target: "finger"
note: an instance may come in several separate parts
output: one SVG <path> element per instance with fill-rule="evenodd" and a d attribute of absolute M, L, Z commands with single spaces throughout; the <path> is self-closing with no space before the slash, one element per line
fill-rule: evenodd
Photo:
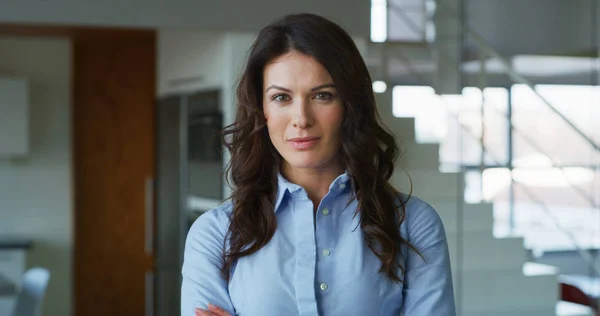
<path fill-rule="evenodd" d="M 211 312 L 210 311 L 199 308 L 196 308 L 195 313 L 196 316 L 213 316 L 215 315 Z"/>
<path fill-rule="evenodd" d="M 221 308 L 217 306 L 212 304 L 208 304 L 208 307 L 209 311 L 210 311 L 218 316 L 230 316 L 228 312 Z"/>

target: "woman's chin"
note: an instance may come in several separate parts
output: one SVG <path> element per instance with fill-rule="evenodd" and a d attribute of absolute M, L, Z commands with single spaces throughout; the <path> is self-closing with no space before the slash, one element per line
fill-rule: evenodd
<path fill-rule="evenodd" d="M 321 169 L 327 166 L 332 159 L 323 159 L 323 157 L 298 157 L 295 159 L 286 160 L 288 166 L 297 169 Z"/>
<path fill-rule="evenodd" d="M 289 166 L 295 169 L 314 169 L 318 168 L 322 166 L 323 165 L 318 163 L 312 162 L 298 162 L 294 163 L 290 163 Z"/>

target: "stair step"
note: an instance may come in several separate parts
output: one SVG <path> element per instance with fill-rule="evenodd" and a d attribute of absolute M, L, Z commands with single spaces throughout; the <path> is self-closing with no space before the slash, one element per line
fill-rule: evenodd
<path fill-rule="evenodd" d="M 412 191 L 414 195 L 418 196 L 425 201 L 437 199 L 453 199 L 462 198 L 462 190 L 458 190 L 463 186 L 463 182 L 464 176 L 460 173 L 442 173 L 437 170 L 409 170 L 408 174 L 401 170 L 396 170 L 392 175 L 389 182 L 400 192 L 408 193 L 411 189 L 411 180 L 412 182 Z"/>
<path fill-rule="evenodd" d="M 515 305 L 501 309 L 490 306 L 489 308 L 485 308 L 476 310 L 469 309 L 465 309 L 461 312 L 457 312 L 457 315 L 464 316 L 549 316 L 556 315 L 555 312 L 556 309 L 555 304 L 546 304 L 543 306 L 527 307 L 527 308 Z"/>
<path fill-rule="evenodd" d="M 439 156 L 440 145 L 433 143 L 421 143 L 407 142 L 401 145 L 401 148 L 403 155 L 397 164 L 399 168 L 403 168 L 410 173 L 413 170 L 425 169 L 432 170 L 439 170 L 440 161 Z"/>
<path fill-rule="evenodd" d="M 555 275 L 559 277 L 558 283 L 560 282 L 559 269 L 553 266 L 543 265 L 545 268 L 540 269 L 538 268 L 532 268 L 531 264 L 532 265 L 537 265 L 537 263 L 531 262 L 525 262 L 521 267 L 517 266 L 505 267 L 500 269 L 496 268 L 491 268 L 486 266 L 478 267 L 468 267 L 462 266 L 462 269 L 455 265 L 452 266 L 452 270 L 454 278 L 458 277 L 460 275 L 457 273 L 494 273 L 498 272 L 515 273 L 519 273 L 526 277 L 531 276 L 551 275 Z"/>
<path fill-rule="evenodd" d="M 559 316 L 594 316 L 593 310 L 589 307 L 582 305 L 564 301 L 558 301 L 556 308 L 556 315 Z"/>
<path fill-rule="evenodd" d="M 382 119 L 384 123 L 390 130 L 394 135 L 404 142 L 413 142 L 416 140 L 415 131 L 415 118 L 411 117 L 395 117 L 392 115 L 382 115 Z"/>
<path fill-rule="evenodd" d="M 520 269 L 526 261 L 527 254 L 523 246 L 523 238 L 507 238 L 497 239 L 492 236 L 491 233 L 466 233 L 461 235 L 455 234 L 447 234 L 447 237 L 452 267 L 464 270 L 489 270 L 490 272 L 497 269 L 502 270 L 513 268 Z M 459 239 L 461 243 L 460 248 L 458 243 Z M 460 249 L 461 253 L 457 253 Z M 459 255 L 461 260 L 459 261 Z"/>
<path fill-rule="evenodd" d="M 534 262 L 526 262 L 523 267 L 523 274 L 527 276 L 546 275 L 548 275 L 553 274 L 558 275 L 560 271 L 557 267 L 552 266 L 544 264 L 542 264 Z"/>
<path fill-rule="evenodd" d="M 427 201 L 437 212 L 442 220 L 445 229 L 448 234 L 453 234 L 460 231 L 465 233 L 472 232 L 485 232 L 492 235 L 493 231 L 493 224 L 494 218 L 493 209 L 493 205 L 489 203 L 468 204 L 454 200 L 452 201 L 436 199 Z"/>
<path fill-rule="evenodd" d="M 535 308 L 540 306 L 553 307 L 559 296 L 559 287 L 556 275 L 525 276 L 518 270 L 513 271 L 481 272 L 468 271 L 461 274 L 459 279 L 455 278 L 455 293 L 459 293 L 465 310 L 477 310 L 486 309 L 492 306 L 500 310 L 511 307 L 524 308 Z"/>

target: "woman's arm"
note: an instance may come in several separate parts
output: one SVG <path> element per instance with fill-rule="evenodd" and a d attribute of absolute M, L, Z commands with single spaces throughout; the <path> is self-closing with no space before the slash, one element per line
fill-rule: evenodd
<path fill-rule="evenodd" d="M 403 307 L 405 315 L 429 315 L 456 316 L 449 252 L 444 227 L 438 214 L 431 206 L 418 199 L 411 204 L 407 207 L 413 207 L 409 213 L 407 209 L 408 238 L 410 243 L 420 252 L 423 257 L 409 249 L 405 268 L 406 270 L 404 288 L 404 302 Z"/>
<path fill-rule="evenodd" d="M 221 275 L 220 270 L 222 264 L 223 242 L 227 231 L 226 214 L 222 209 L 217 208 L 200 216 L 191 227 L 186 240 L 182 273 L 183 279 L 181 293 L 181 316 L 194 316 L 196 308 L 207 309 L 209 303 L 220 307 L 230 314 L 234 316 L 234 308 L 229 296 L 228 285 Z"/>

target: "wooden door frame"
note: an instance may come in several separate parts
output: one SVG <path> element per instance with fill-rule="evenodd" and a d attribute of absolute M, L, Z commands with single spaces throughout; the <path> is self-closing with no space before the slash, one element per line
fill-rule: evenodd
<path fill-rule="evenodd" d="M 73 197 L 74 201 L 73 206 L 73 248 L 71 277 L 72 283 L 72 293 L 71 309 L 75 316 L 78 310 L 77 293 L 77 264 L 76 260 L 77 256 L 76 250 L 77 236 L 77 223 L 82 210 L 78 201 L 78 189 L 76 184 L 78 159 L 75 139 L 78 132 L 74 113 L 77 106 L 76 102 L 77 86 L 74 81 L 74 75 L 75 71 L 74 66 L 73 46 L 74 42 L 84 40 L 126 38 L 144 36 L 154 37 L 155 43 L 157 35 L 155 29 L 112 28 L 102 27 L 45 25 L 37 24 L 0 23 L 0 36 L 34 37 L 38 38 L 43 37 L 66 38 L 70 40 L 71 48 L 71 101 L 70 103 L 71 127 L 70 135 L 73 143 L 71 155 L 73 166 L 72 176 L 74 180 Z M 154 150 L 152 161 L 157 162 L 157 157 L 156 150 Z M 154 119 L 156 122 L 156 106 L 150 107 L 154 112 Z M 154 72 L 155 75 L 154 80 L 156 82 L 157 67 L 155 63 Z M 156 101 L 156 89 L 151 97 Z M 156 126 L 152 135 L 156 140 Z M 154 175 L 156 175 L 156 162 L 154 164 Z M 154 218 L 156 218 L 156 208 L 154 205 Z M 108 125 L 104 128 L 111 128 Z"/>

